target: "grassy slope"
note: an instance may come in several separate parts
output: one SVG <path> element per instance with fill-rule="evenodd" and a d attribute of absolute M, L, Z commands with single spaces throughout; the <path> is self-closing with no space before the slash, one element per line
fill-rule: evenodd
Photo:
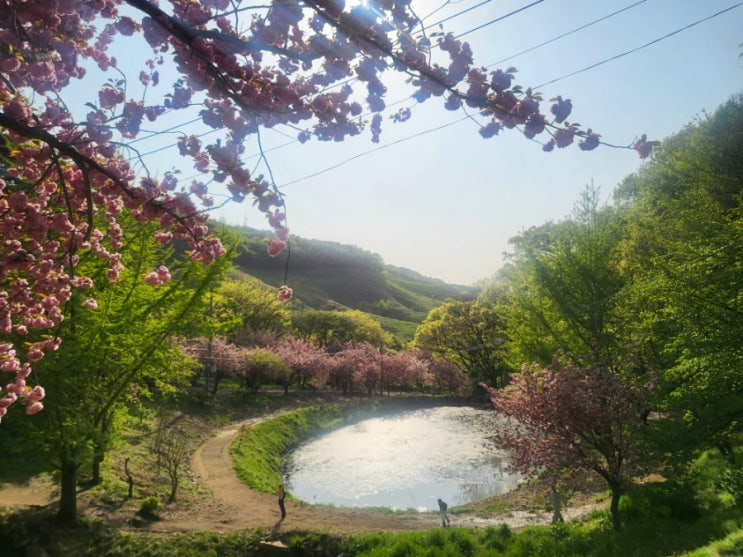
<path fill-rule="evenodd" d="M 286 257 L 289 257 L 287 282 L 295 290 L 295 307 L 317 309 L 356 309 L 370 314 L 403 341 L 408 340 L 430 310 L 448 299 L 471 299 L 480 291 L 475 287 L 449 284 L 437 279 L 426 277 L 412 270 L 386 265 L 379 256 L 356 247 L 338 243 L 291 237 L 291 252 L 274 259 L 267 255 L 263 241 L 267 233 L 247 228 L 236 228 L 237 232 L 244 238 L 244 245 L 235 261 L 239 270 L 273 286 L 285 283 Z"/>

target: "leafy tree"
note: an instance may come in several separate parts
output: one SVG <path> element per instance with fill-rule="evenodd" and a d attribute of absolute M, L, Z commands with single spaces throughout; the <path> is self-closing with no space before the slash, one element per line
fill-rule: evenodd
<path fill-rule="evenodd" d="M 340 388 L 344 394 L 352 392 L 359 388 L 370 394 L 374 393 L 380 384 L 381 376 L 380 359 L 381 355 L 378 349 L 369 343 L 348 342 L 332 355 L 334 361 L 330 371 L 328 383 L 334 388 Z"/>
<path fill-rule="evenodd" d="M 447 360 L 430 360 L 428 368 L 433 377 L 434 386 L 440 391 L 452 394 L 460 393 L 470 382 L 465 374 L 454 363 Z"/>
<path fill-rule="evenodd" d="M 367 342 L 380 347 L 391 345 L 394 341 L 393 337 L 389 332 L 385 331 L 380 323 L 370 316 L 358 310 L 335 311 L 319 310 L 311 310 L 296 314 L 292 317 L 292 324 L 297 336 L 305 339 L 322 348 L 328 348 L 335 344 L 341 344 L 349 342 Z"/>
<path fill-rule="evenodd" d="M 285 337 L 270 348 L 282 358 L 284 362 L 293 372 L 297 382 L 302 389 L 310 385 L 321 386 L 329 357 L 325 351 L 306 340 L 293 337 Z"/>
<path fill-rule="evenodd" d="M 269 350 L 258 348 L 244 351 L 242 359 L 244 380 L 245 386 L 249 388 L 252 393 L 256 393 L 263 384 L 270 383 L 277 384 L 283 387 L 285 393 L 288 392 L 292 377 L 291 370 L 286 364 L 281 356 Z"/>
<path fill-rule="evenodd" d="M 481 299 L 474 302 L 451 301 L 431 310 L 424 321 L 417 329 L 412 344 L 438 358 L 453 362 L 470 377 L 472 383 L 476 385 L 482 382 L 498 385 L 505 381 L 509 369 L 505 363 L 504 345 L 507 339 L 503 321 L 491 302 L 485 299 Z"/>
<path fill-rule="evenodd" d="M 184 343 L 183 350 L 199 362 L 207 377 L 206 386 L 212 393 L 216 393 L 222 380 L 227 377 L 240 378 L 243 374 L 243 354 L 245 350 L 227 341 L 223 338 L 218 336 L 210 339 L 202 338 L 192 339 Z"/>
<path fill-rule="evenodd" d="M 614 529 L 620 530 L 619 499 L 626 492 L 632 471 L 642 467 L 644 431 L 646 427 L 643 417 L 650 395 L 649 389 L 620 379 L 608 370 L 597 367 L 580 367 L 570 363 L 558 363 L 545 369 L 536 364 L 523 366 L 520 373 L 512 375 L 510 385 L 501 390 L 489 388 L 495 408 L 506 416 L 514 418 L 516 423 L 507 423 L 496 433 L 501 444 L 510 448 L 513 465 L 528 476 L 536 474 L 545 468 L 553 472 L 565 467 L 584 469 L 600 475 L 606 482 L 611 492 L 610 508 Z"/>
<path fill-rule="evenodd" d="M 180 332 L 191 328 L 190 321 L 197 319 L 202 310 L 201 299 L 224 270 L 223 264 L 204 267 L 197 262 L 175 258 L 153 240 L 149 228 L 135 225 L 122 231 L 126 245 L 121 262 L 124 267 L 115 283 L 108 281 L 103 267 L 92 257 L 78 266 L 93 277 L 96 302 L 86 304 L 74 299 L 77 309 L 62 324 L 67 341 L 35 366 L 38 380 L 50 386 L 50 410 L 41 414 L 36 422 L 34 438 L 44 446 L 59 467 L 61 480 L 59 519 L 64 522 L 74 521 L 77 515 L 77 482 L 81 465 L 92 461 L 94 482 L 99 479 L 99 467 L 115 431 L 116 414 L 128 400 L 166 394 L 188 379 L 193 366 L 172 338 Z M 151 266 L 153 260 L 168 261 L 173 275 L 167 284 L 149 284 L 140 278 Z"/>
<path fill-rule="evenodd" d="M 361 4 L 349 6 L 330 0 L 281 0 L 250 7 L 223 1 L 102 0 L 94 4 L 79 0 L 12 1 L 0 14 L 0 135 L 9 149 L 0 183 L 0 211 L 4 241 L 0 247 L 0 369 L 15 376 L 8 393 L 27 400 L 29 412 L 40 410 L 42 392 L 29 395 L 24 387 L 32 365 L 58 343 L 17 344 L 11 336 L 29 328 L 50 332 L 69 313 L 74 291 L 89 285 L 77 267 L 81 253 L 95 254 L 109 266 L 109 278 L 114 281 L 121 274 L 119 249 L 120 217 L 124 207 L 140 221 L 156 223 L 155 236 L 164 243 L 177 239 L 187 242 L 192 259 L 210 264 L 224 251 L 221 242 L 209 232 L 203 208 L 213 207 L 219 194 L 239 202 L 251 197 L 277 235 L 266 246 L 271 255 L 279 255 L 288 239 L 283 196 L 265 176 L 250 171 L 244 153 L 246 139 L 259 138 L 263 127 L 292 126 L 299 139 L 340 140 L 368 129 L 374 142 L 379 140 L 387 90 L 382 78 L 389 69 L 405 74 L 412 93 L 412 104 L 439 97 L 447 109 L 467 108 L 480 114 L 482 137 L 492 137 L 503 128 L 518 129 L 529 139 L 544 138 L 545 151 L 574 143 L 586 151 L 601 144 L 598 133 L 567 122 L 573 104 L 559 97 L 546 110 L 538 93 L 515 86 L 513 68 L 486 73 L 475 62 L 470 46 L 448 33 L 429 34 L 407 0 L 371 7 Z M 176 140 L 179 154 L 204 177 L 180 181 L 180 168 L 165 170 L 156 178 L 144 164 L 134 143 L 146 134 L 169 132 L 174 116 L 186 110 L 199 115 L 199 130 L 190 129 Z M 104 75 L 96 97 L 82 107 L 69 86 L 93 73 L 93 62 Z M 136 53 L 139 47 L 150 48 L 152 57 L 143 60 L 136 80 L 119 70 L 113 49 Z M 632 146 L 647 157 L 652 145 L 643 137 Z M 410 107 L 402 107 L 392 118 L 398 122 L 410 118 Z M 168 274 L 153 272 L 149 280 L 162 282 Z M 111 249 L 101 249 L 102 238 L 113 238 Z M 282 300 L 292 296 L 286 285 L 278 293 Z M 13 398 L 2 396 L 4 410 Z"/>
<path fill-rule="evenodd" d="M 421 391 L 433 386 L 433 378 L 429 368 L 429 361 L 420 357 L 414 351 L 402 351 L 395 353 L 382 353 L 379 360 L 380 370 L 380 395 L 385 387 L 389 394 L 392 387 L 400 390 L 415 389 Z"/>
<path fill-rule="evenodd" d="M 740 240 L 743 229 L 743 155 L 740 148 L 740 138 L 743 131 L 743 103 L 740 97 L 723 104 L 714 115 L 707 116 L 668 139 L 654 161 L 622 183 L 616 193 L 616 198 L 627 206 L 627 239 L 624 246 L 626 265 L 632 280 L 631 310 L 637 317 L 634 323 L 637 337 L 642 339 L 642 357 L 663 372 L 661 385 L 667 412 L 671 410 L 681 428 L 674 440 L 690 449 L 702 444 L 715 444 L 730 456 L 730 438 L 739 432 L 743 408 L 743 389 L 740 382 L 741 338 L 743 334 L 743 272 L 743 247 Z"/>
<path fill-rule="evenodd" d="M 508 302 L 502 306 L 511 340 L 509 360 L 515 363 L 538 361 L 543 364 L 548 363 L 560 351 L 580 365 L 618 368 L 625 357 L 626 346 L 622 343 L 623 323 L 621 303 L 625 282 L 620 268 L 619 249 L 622 233 L 622 221 L 618 213 L 610 208 L 599 209 L 599 189 L 589 186 L 584 190 L 571 218 L 559 224 L 550 223 L 527 231 L 510 241 L 515 249 L 511 257 L 512 265 L 508 271 L 509 285 Z"/>
<path fill-rule="evenodd" d="M 273 290 L 267 287 L 254 278 L 246 277 L 239 280 L 228 280 L 221 284 L 217 290 L 218 298 L 215 304 L 215 311 L 220 315 L 220 319 L 228 319 L 232 324 L 228 334 L 231 341 L 243 345 L 252 345 L 267 335 L 282 335 L 288 330 L 290 323 L 290 317 L 288 309 L 277 298 Z"/>

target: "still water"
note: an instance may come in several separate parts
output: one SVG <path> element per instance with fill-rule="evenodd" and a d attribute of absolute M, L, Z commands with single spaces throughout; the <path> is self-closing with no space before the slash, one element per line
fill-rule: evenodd
<path fill-rule="evenodd" d="M 506 470 L 507 452 L 496 448 L 490 438 L 498 416 L 493 412 L 466 407 L 441 407 L 406 412 L 386 417 L 365 420 L 357 424 L 344 427 L 302 445 L 290 455 L 287 463 L 285 482 L 292 495 L 308 502 L 354 507 L 383 507 L 398 509 L 436 510 L 439 496 L 451 506 L 460 505 L 514 489 L 518 482 L 518 476 Z"/>

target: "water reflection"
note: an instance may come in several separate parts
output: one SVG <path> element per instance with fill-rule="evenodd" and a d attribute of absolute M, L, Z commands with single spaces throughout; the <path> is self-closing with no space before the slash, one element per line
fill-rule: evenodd
<path fill-rule="evenodd" d="M 289 458 L 286 471 L 286 484 L 293 495 L 311 503 L 322 503 L 343 506 L 376 506 L 400 509 L 436 510 L 439 496 L 453 507 L 513 489 L 519 478 L 506 470 L 507 453 L 494 447 L 490 439 L 497 416 L 492 412 L 465 407 L 442 407 L 408 412 L 389 417 L 371 419 L 342 428 L 299 447 Z"/>

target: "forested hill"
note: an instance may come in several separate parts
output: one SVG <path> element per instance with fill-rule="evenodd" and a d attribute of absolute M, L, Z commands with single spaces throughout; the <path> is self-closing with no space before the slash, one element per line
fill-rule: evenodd
<path fill-rule="evenodd" d="M 428 311 L 448 299 L 472 299 L 480 289 L 470 286 L 448 284 L 440 280 L 427 277 L 408 269 L 386 265 L 380 256 L 353 246 L 327 241 L 311 240 L 291 236 L 287 284 L 294 289 L 296 304 L 316 309 L 356 309 L 382 317 L 419 323 L 424 319 Z M 276 258 L 268 257 L 264 240 L 270 233 L 245 227 L 228 227 L 245 239 L 235 264 L 240 270 L 274 287 L 285 283 L 286 251 Z"/>

